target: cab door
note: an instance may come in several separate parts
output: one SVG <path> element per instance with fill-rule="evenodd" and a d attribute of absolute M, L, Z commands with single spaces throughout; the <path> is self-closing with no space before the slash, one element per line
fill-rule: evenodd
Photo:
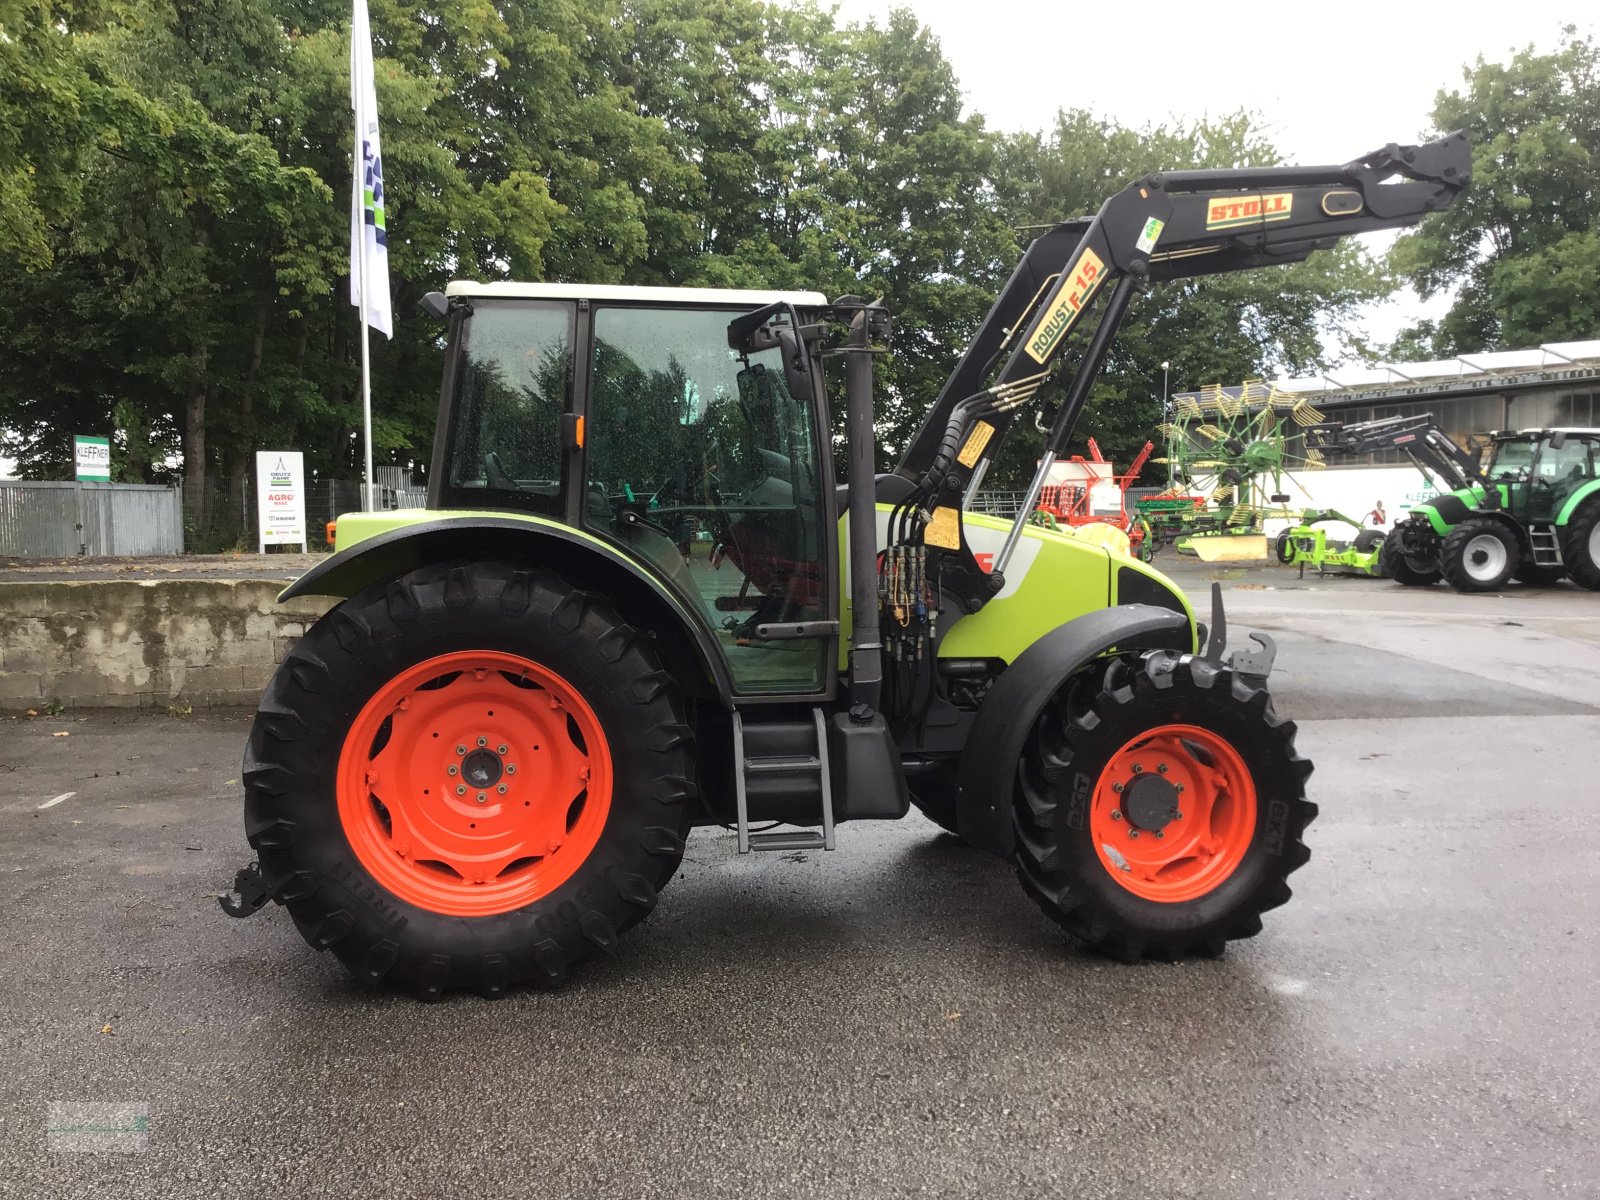
<path fill-rule="evenodd" d="M 612 541 L 678 592 L 711 630 L 726 659 L 736 693 L 748 696 L 814 697 L 833 694 L 838 598 L 834 523 L 829 517 L 832 481 L 820 387 L 797 397 L 789 383 L 817 377 L 804 344 L 792 334 L 756 351 L 730 348 L 730 322 L 750 315 L 748 309 L 596 303 L 591 311 L 584 417 L 581 520 L 586 527 Z M 793 309 L 780 305 L 770 324 L 790 332 L 800 325 Z"/>

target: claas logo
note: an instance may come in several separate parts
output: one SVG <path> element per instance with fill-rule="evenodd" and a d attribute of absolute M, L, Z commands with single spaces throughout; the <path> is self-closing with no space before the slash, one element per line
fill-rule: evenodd
<path fill-rule="evenodd" d="M 1208 204 L 1206 228 L 1210 230 L 1229 228 L 1255 223 L 1288 220 L 1292 214 L 1293 193 L 1274 193 L 1250 196 L 1233 196 L 1213 197 Z"/>
<path fill-rule="evenodd" d="M 1026 347 L 1028 353 L 1037 363 L 1044 364 L 1053 350 L 1081 313 L 1103 279 L 1104 263 L 1091 249 L 1085 249 L 1070 272 L 1057 298 L 1046 313 Z"/>

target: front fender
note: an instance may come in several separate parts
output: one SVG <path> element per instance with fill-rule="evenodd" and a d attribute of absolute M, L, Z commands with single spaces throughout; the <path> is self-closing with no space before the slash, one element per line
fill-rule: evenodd
<path fill-rule="evenodd" d="M 1068 621 L 1035 642 L 1004 671 L 989 690 L 979 708 L 959 763 L 960 795 L 957 818 L 960 836 L 972 844 L 1005 857 L 1012 853 L 1015 838 L 1011 804 L 1018 761 L 1038 717 L 1064 681 L 1090 661 L 1112 649 L 1193 649 L 1189 615 L 1141 603 L 1103 609 Z"/>
<path fill-rule="evenodd" d="M 518 561 L 559 571 L 579 584 L 603 593 L 633 623 L 642 624 L 658 635 L 658 649 L 669 662 L 686 644 L 699 671 L 725 706 L 731 705 L 732 685 L 721 651 L 704 625 L 656 574 L 602 540 L 568 526 L 535 517 L 472 516 L 425 519 L 367 537 L 309 570 L 278 595 L 281 601 L 308 594 L 347 598 L 369 586 L 429 563 L 456 560 Z"/>

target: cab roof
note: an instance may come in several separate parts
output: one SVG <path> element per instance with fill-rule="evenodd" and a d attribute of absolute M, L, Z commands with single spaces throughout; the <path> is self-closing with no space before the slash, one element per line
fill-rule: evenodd
<path fill-rule="evenodd" d="M 827 301 L 823 293 L 811 291 L 752 290 L 738 289 L 634 286 L 597 284 L 499 282 L 451 281 L 444 290 L 447 296 L 557 300 L 619 301 L 661 305 L 725 305 L 756 306 L 784 302 L 797 307 L 816 308 L 826 306 Z"/>

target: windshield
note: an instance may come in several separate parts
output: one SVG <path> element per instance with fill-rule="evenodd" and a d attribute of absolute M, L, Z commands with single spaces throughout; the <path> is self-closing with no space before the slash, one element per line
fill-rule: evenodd
<path fill-rule="evenodd" d="M 1494 444 L 1487 474 L 1493 480 L 1517 480 L 1526 478 L 1531 465 L 1537 441 L 1530 438 L 1515 438 L 1498 441 Z"/>

